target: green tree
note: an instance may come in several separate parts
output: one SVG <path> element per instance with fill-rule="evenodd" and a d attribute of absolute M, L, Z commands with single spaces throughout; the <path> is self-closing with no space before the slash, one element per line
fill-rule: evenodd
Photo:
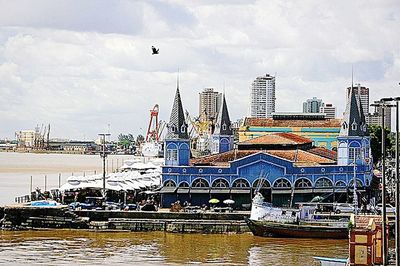
<path fill-rule="evenodd" d="M 126 149 L 130 147 L 131 145 L 135 143 L 135 140 L 133 135 L 131 134 L 126 134 L 126 135 L 121 133 L 118 137 L 118 144 L 119 146 L 123 146 Z"/>
<path fill-rule="evenodd" d="M 370 137 L 370 143 L 372 156 L 375 163 L 375 164 L 379 161 L 381 160 L 382 154 L 382 130 L 381 126 L 373 125 L 371 125 L 367 128 L 369 129 Z M 385 136 L 386 154 L 390 153 L 391 149 L 392 151 L 393 141 L 391 137 L 390 132 L 386 127 L 385 129 Z"/>

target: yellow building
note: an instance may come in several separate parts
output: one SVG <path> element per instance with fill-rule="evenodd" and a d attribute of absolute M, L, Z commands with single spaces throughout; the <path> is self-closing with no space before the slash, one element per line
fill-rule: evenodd
<path fill-rule="evenodd" d="M 239 129 L 239 142 L 241 142 L 257 137 L 273 133 L 284 132 L 293 133 L 313 140 L 315 146 L 324 147 L 328 149 L 332 149 L 337 147 L 337 137 L 340 131 L 340 119 L 310 119 L 310 117 L 303 117 L 307 119 L 292 119 L 297 117 L 290 116 L 284 117 L 280 116 L 279 119 L 269 118 L 245 118 L 243 125 Z"/>
<path fill-rule="evenodd" d="M 18 147 L 28 148 L 32 148 L 34 146 L 35 142 L 36 132 L 33 130 L 20 130 L 22 131 L 18 131 L 15 133 L 18 144 Z"/>

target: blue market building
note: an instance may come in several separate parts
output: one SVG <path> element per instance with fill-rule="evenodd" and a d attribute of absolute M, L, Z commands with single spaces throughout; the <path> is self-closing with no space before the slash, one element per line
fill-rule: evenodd
<path fill-rule="evenodd" d="M 345 114 L 338 139 L 338 154 L 323 148 L 312 147 L 312 140 L 289 133 L 277 134 L 256 138 L 248 142 L 239 143 L 237 148 L 233 149 L 233 137 L 225 95 L 218 114 L 211 145 L 212 154 L 201 158 L 191 159 L 190 154 L 188 130 L 183 110 L 180 94 L 178 86 L 176 93 L 168 127 L 168 131 L 165 143 L 165 164 L 162 169 L 162 207 L 170 207 L 172 203 L 178 200 L 182 202 L 187 201 L 194 205 L 208 204 L 209 199 L 216 198 L 222 201 L 226 199 L 234 199 L 237 208 L 250 203 L 257 186 L 267 199 L 277 206 L 291 206 L 296 202 L 307 201 L 318 195 L 327 197 L 331 201 L 345 202 L 349 200 L 350 191 L 353 187 L 353 180 L 355 179 L 358 192 L 363 193 L 369 187 L 372 177 L 372 160 L 370 154 L 370 142 L 360 100 L 353 90 L 348 97 Z"/>

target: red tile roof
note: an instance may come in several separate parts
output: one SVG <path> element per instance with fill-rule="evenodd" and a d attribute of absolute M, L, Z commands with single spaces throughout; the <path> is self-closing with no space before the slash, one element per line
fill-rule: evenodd
<path fill-rule="evenodd" d="M 314 120 L 274 120 L 271 118 L 245 118 L 244 125 L 244 126 L 265 127 L 329 127 L 340 128 L 340 124 L 341 120 L 339 119 Z"/>
<path fill-rule="evenodd" d="M 273 134 L 269 134 L 250 139 L 239 143 L 239 145 L 244 144 L 248 145 L 257 144 L 274 145 L 272 144 L 289 145 L 294 145 L 311 143 L 313 142 L 312 140 L 295 134 L 289 133 L 271 133 Z"/>
<path fill-rule="evenodd" d="M 315 147 L 306 151 L 332 160 L 337 160 L 337 152 L 332 150 L 327 149 L 323 147 Z"/>
<path fill-rule="evenodd" d="M 202 164 L 219 165 L 223 165 L 228 166 L 230 162 L 244 157 L 253 154 L 260 152 L 268 154 L 284 159 L 288 160 L 294 163 L 299 166 L 310 166 L 324 164 L 331 164 L 335 163 L 335 161 L 301 150 L 269 150 L 265 151 L 255 150 L 233 150 L 224 153 L 197 158 L 191 160 L 191 164 L 196 165 Z"/>

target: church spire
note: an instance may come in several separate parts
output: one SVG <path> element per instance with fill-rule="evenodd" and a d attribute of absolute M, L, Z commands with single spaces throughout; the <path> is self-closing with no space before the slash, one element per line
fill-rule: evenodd
<path fill-rule="evenodd" d="M 177 83 L 177 87 L 175 96 L 172 110 L 169 123 L 168 124 L 168 132 L 166 137 L 169 139 L 188 139 L 187 126 L 183 109 L 181 99 L 179 88 L 179 77 L 178 75 Z"/>
<path fill-rule="evenodd" d="M 347 102 L 345 113 L 341 125 L 340 136 L 368 136 L 366 121 L 365 123 L 365 117 L 362 109 L 361 102 L 357 93 L 355 89 L 352 84 L 349 96 Z"/>
<path fill-rule="evenodd" d="M 218 113 L 216 122 L 215 126 L 214 135 L 232 135 L 231 122 L 229 116 L 229 114 L 225 98 L 225 94 L 223 94 L 223 97 L 222 104 Z"/>

